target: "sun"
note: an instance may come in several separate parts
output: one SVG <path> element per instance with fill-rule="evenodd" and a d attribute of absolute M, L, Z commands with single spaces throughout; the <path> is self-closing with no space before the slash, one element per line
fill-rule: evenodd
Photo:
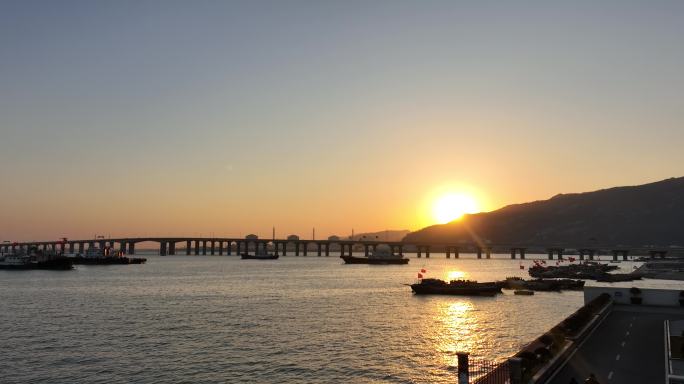
<path fill-rule="evenodd" d="M 459 219 L 465 214 L 479 212 L 479 208 L 475 199 L 470 196 L 462 194 L 448 194 L 441 197 L 434 202 L 432 210 L 434 218 L 437 222 L 442 224 Z"/>

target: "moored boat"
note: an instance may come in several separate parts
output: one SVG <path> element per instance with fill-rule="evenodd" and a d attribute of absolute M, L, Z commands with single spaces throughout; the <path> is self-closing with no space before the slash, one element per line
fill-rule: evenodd
<path fill-rule="evenodd" d="M 272 254 L 265 251 L 259 250 L 254 255 L 250 255 L 250 254 L 246 252 L 241 254 L 241 259 L 262 260 L 274 260 L 279 258 L 279 255 Z"/>
<path fill-rule="evenodd" d="M 125 257 L 122 251 L 117 251 L 112 248 L 105 247 L 104 249 L 94 247 L 89 249 L 82 255 L 80 254 L 70 257 L 75 265 L 118 265 L 139 264 L 143 264 L 148 260 L 145 258 Z"/>
<path fill-rule="evenodd" d="M 437 279 L 422 279 L 420 283 L 411 284 L 412 291 L 416 294 L 456 295 L 479 296 L 494 296 L 501 293 L 501 287 L 495 283 L 479 283 L 475 281 L 461 280 L 454 280 L 447 282 Z"/>
<path fill-rule="evenodd" d="M 528 295 L 526 296 L 534 295 L 535 293 L 534 291 L 530 290 L 515 290 L 514 293 L 514 295 Z"/>
<path fill-rule="evenodd" d="M 345 264 L 359 264 L 382 265 L 399 265 L 408 264 L 409 260 L 408 258 L 404 258 L 403 255 L 393 253 L 390 247 L 385 244 L 379 244 L 375 249 L 368 257 L 344 256 L 339 256 L 344 260 Z"/>
<path fill-rule="evenodd" d="M 38 250 L 34 248 L 25 253 L 20 252 L 12 254 L 8 254 L 0 257 L 0 269 L 9 270 L 69 270 L 73 269 L 73 262 L 68 258 L 60 254 L 50 253 Z"/>

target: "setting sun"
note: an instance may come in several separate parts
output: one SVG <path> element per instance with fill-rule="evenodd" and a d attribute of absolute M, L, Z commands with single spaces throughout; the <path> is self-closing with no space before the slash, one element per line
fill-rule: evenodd
<path fill-rule="evenodd" d="M 433 203 L 433 215 L 435 220 L 439 223 L 446 223 L 461 218 L 464 214 L 471 213 L 475 213 L 479 211 L 478 204 L 471 196 L 460 194 L 449 194 L 441 197 Z"/>

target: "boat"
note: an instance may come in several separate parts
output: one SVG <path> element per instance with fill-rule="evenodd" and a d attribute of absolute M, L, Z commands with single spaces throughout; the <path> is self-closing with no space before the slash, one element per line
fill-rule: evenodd
<path fill-rule="evenodd" d="M 250 253 L 244 252 L 246 253 L 241 253 L 241 259 L 262 260 L 274 260 L 279 258 L 279 255 L 271 254 L 264 250 L 259 250 L 253 255 L 248 254 Z"/>
<path fill-rule="evenodd" d="M 528 296 L 536 294 L 534 293 L 536 292 L 529 290 L 515 290 L 514 293 L 516 295 L 524 295 Z"/>
<path fill-rule="evenodd" d="M 507 277 L 505 280 L 496 282 L 501 288 L 516 290 L 548 291 L 575 290 L 582 290 L 584 286 L 585 282 L 581 280 L 563 279 L 539 279 L 525 280 L 519 277 Z"/>
<path fill-rule="evenodd" d="M 404 258 L 401 254 L 397 254 L 393 253 L 390 247 L 384 243 L 380 245 L 376 246 L 375 250 L 367 257 L 345 256 L 339 256 L 344 260 L 345 264 L 359 264 L 382 265 L 401 265 L 408 264 L 409 260 L 408 258 Z"/>
<path fill-rule="evenodd" d="M 681 281 L 684 280 L 684 260 L 678 259 L 672 259 L 666 260 L 649 261 L 643 264 L 639 267 L 634 272 L 646 278 L 654 279 L 673 280 L 677 280 Z"/>
<path fill-rule="evenodd" d="M 549 266 L 535 265 L 529 268 L 528 271 L 529 275 L 536 278 L 559 278 L 582 279 L 588 279 L 593 280 L 605 273 L 618 269 L 619 267 L 615 265 L 611 265 L 592 262 L 586 262 L 582 264 L 574 264 L 563 266 Z"/>
<path fill-rule="evenodd" d="M 95 247 L 87 249 L 84 255 L 78 254 L 69 258 L 77 265 L 118 265 L 139 264 L 143 264 L 148 260 L 145 258 L 125 257 L 122 251 L 117 251 L 112 248 L 106 247 L 102 249 Z"/>
<path fill-rule="evenodd" d="M 0 269 L 9 270 L 69 270 L 73 269 L 73 262 L 68 258 L 62 255 L 51 252 L 42 251 L 32 247 L 27 253 L 19 252 L 0 256 Z"/>
<path fill-rule="evenodd" d="M 638 273 L 635 272 L 631 273 L 613 273 L 615 274 L 606 273 L 599 276 L 596 279 L 597 282 L 622 282 L 638 280 L 642 280 L 642 275 Z"/>
<path fill-rule="evenodd" d="M 494 296 L 501 293 L 501 287 L 494 283 L 478 283 L 477 281 L 461 280 L 453 280 L 448 282 L 438 279 L 422 279 L 420 283 L 411 284 L 412 291 L 416 294 L 456 295 L 477 296 Z"/>

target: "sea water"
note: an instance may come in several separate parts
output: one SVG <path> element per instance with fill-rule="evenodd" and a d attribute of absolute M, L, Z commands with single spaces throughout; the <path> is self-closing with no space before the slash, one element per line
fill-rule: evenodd
<path fill-rule="evenodd" d="M 515 296 L 510 290 L 494 297 L 414 296 L 407 284 L 415 282 L 421 268 L 427 277 L 490 281 L 512 276 L 526 276 L 530 261 L 511 260 L 500 254 L 489 260 L 462 254 L 460 259 L 446 259 L 445 254 L 432 254 L 430 258 L 413 258 L 407 266 L 344 265 L 338 257 L 282 257 L 277 261 L 241 260 L 234 256 L 149 256 L 146 265 L 78 266 L 72 271 L 0 271 L 0 356 L 0 382 L 5 383 L 330 383 L 334 382 L 453 383 L 456 377 L 457 352 L 469 352 L 470 356 L 499 362 L 582 306 L 583 292 L 539 292 L 532 296 Z M 623 268 L 632 269 L 632 263 L 622 263 Z"/>

